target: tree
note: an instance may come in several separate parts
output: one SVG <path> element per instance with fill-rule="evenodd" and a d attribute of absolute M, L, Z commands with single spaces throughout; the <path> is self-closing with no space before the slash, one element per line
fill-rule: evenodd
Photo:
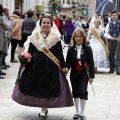
<path fill-rule="evenodd" d="M 57 0 L 50 0 L 48 4 L 49 8 L 51 14 L 56 14 L 57 10 L 59 13 L 61 9 L 61 6 L 55 1 Z"/>

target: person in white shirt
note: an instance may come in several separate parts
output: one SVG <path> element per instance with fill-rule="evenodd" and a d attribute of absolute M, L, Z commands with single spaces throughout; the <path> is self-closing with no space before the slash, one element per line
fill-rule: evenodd
<path fill-rule="evenodd" d="M 117 47 L 118 43 L 119 43 L 117 39 L 118 39 L 120 35 L 119 36 L 120 32 L 120 21 L 118 19 L 118 15 L 116 11 L 112 11 L 111 13 L 111 17 L 112 21 L 111 19 L 110 23 L 107 24 L 105 31 L 105 37 L 110 40 L 108 40 L 109 52 L 110 67 L 110 71 L 107 73 L 114 73 L 114 68 L 118 65 L 115 65 L 115 61 L 116 62 L 120 64 L 120 54 L 119 56 L 120 51 L 120 47 Z M 119 62 L 117 61 L 115 60 L 119 60 Z M 118 73 L 116 74 L 120 74 L 120 72 Z M 117 67 L 116 70 L 117 72 Z"/>

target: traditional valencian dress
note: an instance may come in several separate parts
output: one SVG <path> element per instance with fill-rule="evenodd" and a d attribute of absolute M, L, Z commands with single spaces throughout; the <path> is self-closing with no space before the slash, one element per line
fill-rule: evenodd
<path fill-rule="evenodd" d="M 61 42 L 59 38 L 55 33 L 55 32 L 50 31 L 46 38 L 43 38 L 40 32 L 39 33 L 36 29 L 28 39 L 29 46 L 28 51 L 32 56 L 32 58 L 30 62 L 26 65 L 25 69 L 22 74 L 20 79 L 19 84 L 16 84 L 14 90 L 13 89 L 12 99 L 18 103 L 22 105 L 30 106 L 35 107 L 55 108 L 60 107 L 66 107 L 73 106 L 73 102 L 69 86 L 65 76 L 62 72 L 62 71 L 51 58 L 50 58 L 41 50 L 43 46 L 44 47 L 46 48 L 59 60 L 60 64 L 61 69 L 62 68 L 66 67 L 63 56 Z M 35 40 L 39 35 L 40 41 L 44 42 L 44 46 L 40 44 L 42 43 Z"/>
<path fill-rule="evenodd" d="M 109 59 L 108 54 L 106 49 L 107 49 L 105 45 L 104 45 L 103 39 L 102 41 L 101 37 L 104 37 L 104 33 L 102 28 L 100 27 L 97 29 L 93 28 L 90 30 L 89 30 L 88 34 L 87 39 L 90 40 L 90 44 L 89 44 L 91 47 L 93 52 L 94 66 L 94 67 L 103 68 L 108 68 L 109 66 Z M 94 31 L 95 34 L 93 34 Z M 94 30 L 93 32 L 91 31 Z M 97 38 L 96 36 L 97 33 Z M 103 44 L 101 44 L 102 42 Z"/>

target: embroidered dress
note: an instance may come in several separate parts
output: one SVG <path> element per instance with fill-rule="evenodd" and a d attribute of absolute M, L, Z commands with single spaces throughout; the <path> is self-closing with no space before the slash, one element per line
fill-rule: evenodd
<path fill-rule="evenodd" d="M 109 60 L 105 50 L 101 43 L 100 43 L 92 33 L 90 29 L 90 31 L 88 33 L 87 39 L 90 40 L 90 44 L 89 44 L 91 47 L 93 52 L 94 66 L 94 67 L 103 68 L 108 68 L 109 66 Z M 97 28 L 99 29 L 95 29 L 98 35 L 101 37 L 101 36 L 104 37 L 104 33 L 102 28 Z"/>
<path fill-rule="evenodd" d="M 41 48 L 37 43 L 35 40 L 36 36 L 36 32 L 34 32 L 30 38 L 29 41 L 30 42 L 28 51 L 32 56 L 32 57 L 31 61 L 27 64 L 25 69 L 17 86 L 16 84 L 12 95 L 13 100 L 20 104 L 28 106 L 37 107 L 53 108 L 60 107 L 66 107 L 73 106 L 73 102 L 69 86 L 65 76 L 56 64 L 46 55 L 42 52 Z M 39 33 L 40 39 L 45 43 L 45 47 L 55 56 L 57 57 L 60 62 L 61 66 L 61 68 L 65 68 L 65 64 L 62 52 L 62 48 L 60 40 L 56 35 L 54 32 L 50 31 L 50 32 L 46 38 L 44 39 L 41 34 L 42 33 Z"/>

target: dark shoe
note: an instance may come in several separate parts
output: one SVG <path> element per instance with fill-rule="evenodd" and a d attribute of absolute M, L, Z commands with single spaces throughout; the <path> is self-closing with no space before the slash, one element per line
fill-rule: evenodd
<path fill-rule="evenodd" d="M 4 66 L 8 68 L 10 68 L 10 65 L 9 65 L 5 63 Z"/>
<path fill-rule="evenodd" d="M 9 60 L 11 61 L 9 62 L 18 63 L 18 60 L 14 59 L 13 60 Z"/>
<path fill-rule="evenodd" d="M 110 70 L 108 73 L 113 73 L 115 72 Z"/>
<path fill-rule="evenodd" d="M 5 75 L 7 74 L 2 71 L 0 71 L 0 75 Z"/>
<path fill-rule="evenodd" d="M 6 68 L 4 64 L 3 66 L 2 64 L 1 69 L 7 70 L 7 66 Z"/>
<path fill-rule="evenodd" d="M 82 119 L 80 120 L 86 120 L 86 117 L 84 116 L 79 117 Z"/>
<path fill-rule="evenodd" d="M 117 75 L 120 75 L 120 72 L 116 72 Z"/>
<path fill-rule="evenodd" d="M 5 77 L 4 76 L 0 76 L 0 79 L 5 79 Z"/>
<path fill-rule="evenodd" d="M 79 114 L 75 114 L 73 117 L 74 120 L 76 120 L 80 118 L 80 115 Z"/>

